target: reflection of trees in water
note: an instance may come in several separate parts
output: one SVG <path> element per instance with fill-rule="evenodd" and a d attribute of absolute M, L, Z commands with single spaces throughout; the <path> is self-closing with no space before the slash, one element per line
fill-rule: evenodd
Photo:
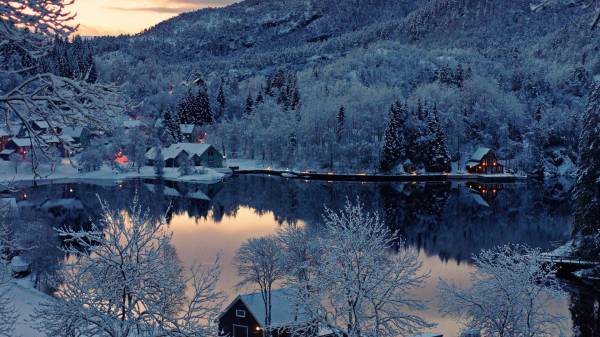
<path fill-rule="evenodd" d="M 600 337 L 600 295 L 598 288 L 592 289 L 586 288 L 576 288 L 570 289 L 570 310 L 574 328 L 573 335 L 575 337 Z"/>

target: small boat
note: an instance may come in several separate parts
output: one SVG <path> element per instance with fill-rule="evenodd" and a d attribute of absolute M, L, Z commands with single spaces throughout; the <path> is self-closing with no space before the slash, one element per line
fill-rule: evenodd
<path fill-rule="evenodd" d="M 21 256 L 14 256 L 11 260 L 10 266 L 12 271 L 14 275 L 24 275 L 28 274 L 31 270 L 31 265 L 28 258 Z"/>

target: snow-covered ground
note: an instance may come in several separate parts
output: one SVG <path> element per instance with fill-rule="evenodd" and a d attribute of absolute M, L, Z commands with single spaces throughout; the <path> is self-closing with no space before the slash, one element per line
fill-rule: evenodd
<path fill-rule="evenodd" d="M 12 336 L 19 337 L 46 337 L 45 333 L 36 330 L 37 320 L 35 310 L 40 307 L 40 304 L 53 299 L 48 295 L 43 293 L 35 288 L 30 277 L 18 279 L 10 279 L 0 287 L 0 290 L 7 290 L 7 295 L 12 304 L 15 311 L 18 316 Z"/>
<path fill-rule="evenodd" d="M 90 172 L 86 173 L 80 172 L 66 161 L 58 165 L 52 173 L 50 167 L 44 165 L 40 166 L 38 170 L 41 180 L 112 180 L 116 181 L 128 179 L 141 178 L 157 178 L 153 168 L 149 166 L 143 167 L 139 172 L 135 169 L 125 172 L 120 172 L 105 165 L 98 171 Z M 200 173 L 181 176 L 177 168 L 165 168 L 163 177 L 165 180 L 191 182 L 204 183 L 215 183 L 220 181 L 232 172 L 228 169 L 223 169 L 203 168 Z M 4 161 L 0 161 L 0 181 L 7 182 L 18 182 L 31 181 L 33 177 L 30 165 L 20 165 L 16 171 L 13 163 Z"/>

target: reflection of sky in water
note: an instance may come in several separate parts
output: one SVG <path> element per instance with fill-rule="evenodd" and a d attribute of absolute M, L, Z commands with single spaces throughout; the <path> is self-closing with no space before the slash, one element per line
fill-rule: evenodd
<path fill-rule="evenodd" d="M 342 208 L 347 195 L 351 200 L 359 196 L 367 210 L 379 212 L 388 225 L 406 237 L 408 244 L 419 249 L 424 272 L 430 272 L 431 276 L 425 288 L 417 290 L 417 296 L 430 301 L 428 310 L 419 315 L 440 325 L 434 331 L 442 332 L 446 337 L 457 335 L 458 325 L 453 319 L 439 317 L 437 305 L 437 285 L 439 278 L 445 278 L 461 286 L 467 286 L 472 268 L 468 263 L 470 255 L 482 249 L 508 243 L 521 243 L 547 250 L 568 237 L 570 220 L 569 187 L 558 183 L 534 184 L 510 184 L 503 186 L 496 195 L 474 200 L 474 190 L 463 184 L 416 184 L 388 183 L 376 184 L 309 182 L 254 176 L 246 176 L 233 179 L 223 184 L 206 186 L 202 185 L 166 183 L 162 185 L 152 185 L 148 182 L 133 181 L 116 186 L 112 184 L 85 184 L 49 185 L 23 190 L 29 196 L 16 195 L 21 212 L 21 218 L 28 223 L 47 222 L 47 235 L 34 240 L 45 244 L 44 248 L 32 252 L 37 268 L 51 270 L 54 257 L 61 258 L 50 235 L 51 228 L 64 224 L 86 227 L 89 223 L 88 219 L 98 217 L 97 193 L 113 207 L 121 209 L 128 207 L 136 191 L 140 191 L 139 196 L 142 203 L 150 206 L 150 211 L 157 217 L 172 205 L 171 228 L 174 232 L 173 240 L 184 263 L 210 263 L 218 252 L 223 252 L 223 274 L 219 286 L 231 297 L 239 293 L 235 288 L 238 278 L 233 262 L 234 253 L 246 239 L 275 233 L 280 223 L 288 221 L 302 221 L 308 226 L 319 226 L 324 205 L 333 209 Z M 569 317 L 569 304 L 573 309 L 577 326 L 586 328 L 593 333 L 599 329 L 594 323 L 598 294 L 588 296 L 575 290 L 570 301 L 562 301 L 552 307 Z M 201 199 L 194 198 L 198 191 L 205 197 Z"/>
<path fill-rule="evenodd" d="M 252 209 L 247 207 L 240 207 L 234 215 L 226 216 L 219 222 L 215 222 L 210 214 L 207 218 L 194 219 L 184 215 L 175 215 L 171 221 L 170 228 L 174 232 L 173 241 L 184 264 L 189 265 L 196 263 L 210 263 L 220 251 L 223 255 L 222 263 L 223 267 L 219 288 L 227 294 L 229 300 L 236 296 L 239 291 L 235 288 L 239 279 L 234 264 L 234 256 L 236 251 L 244 241 L 252 237 L 259 237 L 275 233 L 279 225 L 270 211 L 260 215 Z M 455 319 L 448 317 L 440 317 L 437 306 L 438 298 L 437 286 L 439 279 L 443 278 L 461 287 L 467 287 L 469 283 L 469 273 L 475 269 L 467 263 L 458 263 L 454 260 L 443 261 L 436 255 L 431 256 L 420 250 L 419 255 L 423 264 L 422 271 L 431 273 L 425 287 L 415 291 L 416 296 L 430 302 L 426 311 L 419 313 L 423 318 L 439 325 L 432 331 L 444 333 L 444 336 L 458 336 L 459 328 Z M 566 299 L 555 306 L 557 312 L 569 317 L 568 303 Z M 248 290 L 242 288 L 241 293 Z"/>

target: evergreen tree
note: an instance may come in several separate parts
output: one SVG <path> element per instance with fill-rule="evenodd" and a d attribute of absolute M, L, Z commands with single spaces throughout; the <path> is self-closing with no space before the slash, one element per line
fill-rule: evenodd
<path fill-rule="evenodd" d="M 461 64 L 460 63 L 457 67 L 454 77 L 454 82 L 457 87 L 462 88 L 464 83 L 464 72 L 463 68 Z"/>
<path fill-rule="evenodd" d="M 188 93 L 181 103 L 179 104 L 178 109 L 179 122 L 183 124 L 206 125 L 214 122 L 210 106 L 209 98 L 206 86 L 202 80 L 199 79 L 194 82 L 199 86 L 197 94 Z"/>
<path fill-rule="evenodd" d="M 246 100 L 244 111 L 245 116 L 251 116 L 254 110 L 254 102 L 252 97 L 250 93 L 249 93 Z"/>
<path fill-rule="evenodd" d="M 395 103 L 390 108 L 388 124 L 385 131 L 384 138 L 384 143 L 380 165 L 381 171 L 388 172 L 394 168 L 405 154 L 404 147 L 404 140 L 401 132 L 404 125 L 404 122 L 401 117 L 403 108 L 400 103 Z"/>
<path fill-rule="evenodd" d="M 262 92 L 263 91 L 262 86 L 258 93 L 256 98 L 255 102 L 257 106 L 263 103 L 264 103 L 264 98 Z"/>
<path fill-rule="evenodd" d="M 438 75 L 438 81 L 443 84 L 449 85 L 453 83 L 453 79 L 452 72 L 448 64 L 447 64 L 441 68 Z"/>
<path fill-rule="evenodd" d="M 434 105 L 431 113 L 428 114 L 428 121 L 425 135 L 427 146 L 425 147 L 426 159 L 424 164 L 427 170 L 431 172 L 451 172 L 451 163 L 447 143 L 447 138 L 439 120 L 437 105 Z"/>
<path fill-rule="evenodd" d="M 589 95 L 587 107 L 583 117 L 583 128 L 580 136 L 579 145 L 578 177 L 575 187 L 575 202 L 574 207 L 575 218 L 574 235 L 595 235 L 600 229 L 600 182 L 598 181 L 600 174 L 600 83 L 594 83 Z"/>
<path fill-rule="evenodd" d="M 217 103 L 218 105 L 217 110 L 215 116 L 214 116 L 216 121 L 220 120 L 225 115 L 226 103 L 226 99 L 224 93 L 223 85 L 221 84 L 219 88 L 219 91 L 217 97 Z"/>
<path fill-rule="evenodd" d="M 336 117 L 336 133 L 338 144 L 342 140 L 344 132 L 345 126 L 345 107 L 341 106 Z"/>
<path fill-rule="evenodd" d="M 300 94 L 298 88 L 295 86 L 294 86 L 291 98 L 291 108 L 292 110 L 296 110 L 299 108 L 300 102 Z"/>
<path fill-rule="evenodd" d="M 181 134 L 179 125 L 176 123 L 171 114 L 168 110 L 164 112 L 164 118 L 163 116 L 164 122 L 164 126 L 166 130 L 167 135 L 175 142 L 180 142 L 181 140 Z"/>
<path fill-rule="evenodd" d="M 96 83 L 98 76 L 96 67 L 95 62 L 92 55 L 88 53 L 87 62 L 86 62 L 88 69 L 86 75 L 86 81 L 89 83 Z"/>

